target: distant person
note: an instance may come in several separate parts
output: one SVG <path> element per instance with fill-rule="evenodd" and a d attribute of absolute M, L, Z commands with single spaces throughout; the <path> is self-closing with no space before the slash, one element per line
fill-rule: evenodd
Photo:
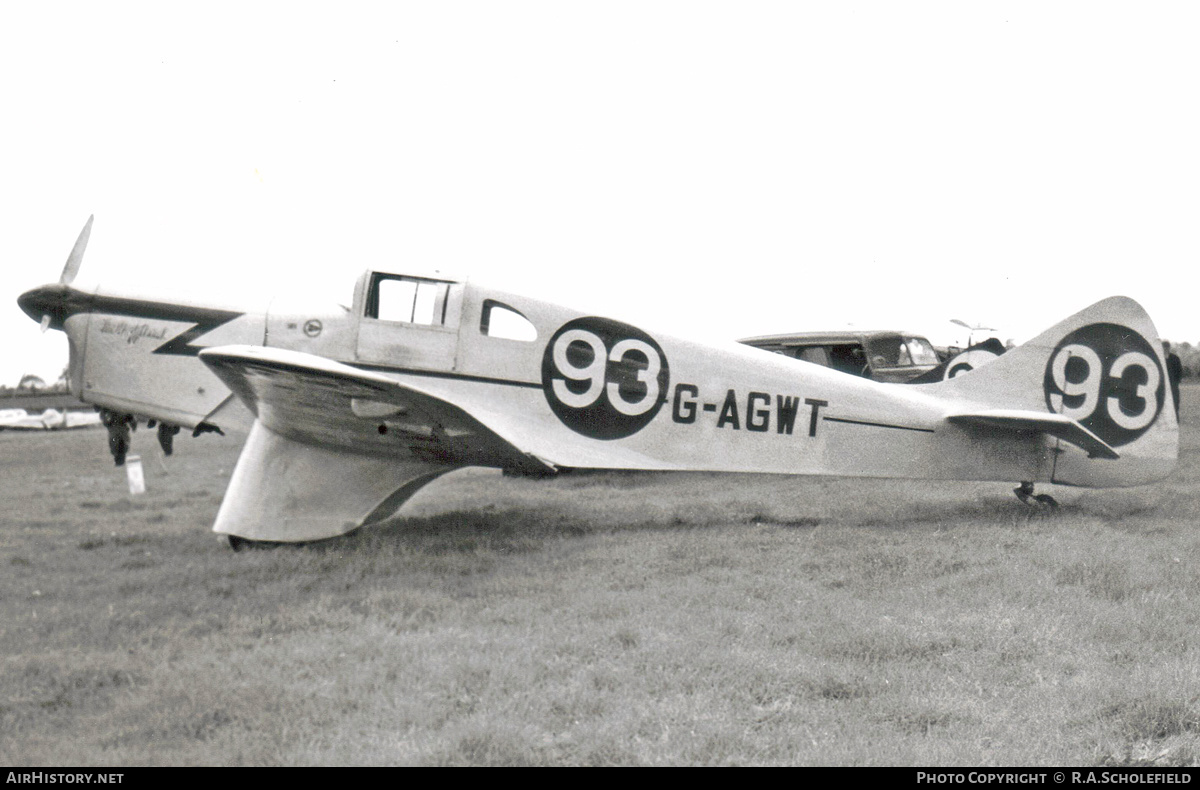
<path fill-rule="evenodd" d="M 106 409 L 100 409 L 101 424 L 108 430 L 109 448 L 117 467 L 124 465 L 130 445 L 130 435 L 131 427 L 136 429 L 136 420 L 132 415 L 116 412 Z"/>
<path fill-rule="evenodd" d="M 1179 417 L 1180 401 L 1180 383 L 1182 376 L 1182 365 L 1180 357 L 1175 353 L 1171 351 L 1169 342 L 1164 340 L 1162 343 L 1167 366 L 1167 373 L 1175 406 L 1177 421 Z"/>

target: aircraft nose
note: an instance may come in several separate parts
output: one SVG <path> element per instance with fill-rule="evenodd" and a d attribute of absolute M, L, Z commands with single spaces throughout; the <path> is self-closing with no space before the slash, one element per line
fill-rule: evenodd
<path fill-rule="evenodd" d="M 42 321 L 44 317 L 50 317 L 50 326 L 57 329 L 62 329 L 63 323 L 71 312 L 69 304 L 72 288 L 61 284 L 53 284 L 35 288 L 22 294 L 17 300 L 20 307 L 29 317 L 36 321 Z"/>

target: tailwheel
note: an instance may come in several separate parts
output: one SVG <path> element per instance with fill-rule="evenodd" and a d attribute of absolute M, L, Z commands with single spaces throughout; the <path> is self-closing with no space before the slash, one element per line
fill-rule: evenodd
<path fill-rule="evenodd" d="M 1035 494 L 1034 489 L 1034 483 L 1027 481 L 1022 481 L 1017 488 L 1013 489 L 1014 494 L 1024 503 L 1028 505 L 1039 505 L 1051 508 L 1058 508 L 1059 504 L 1055 498 L 1048 494 Z"/>
<path fill-rule="evenodd" d="M 1060 506 L 1055 498 L 1047 494 L 1039 494 L 1034 497 L 1037 503 L 1048 507 L 1052 509 L 1056 509 Z"/>

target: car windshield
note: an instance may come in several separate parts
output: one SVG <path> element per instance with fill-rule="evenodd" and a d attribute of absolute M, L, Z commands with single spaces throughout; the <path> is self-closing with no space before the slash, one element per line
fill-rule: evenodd
<path fill-rule="evenodd" d="M 929 341 L 921 337 L 893 335 L 880 335 L 868 338 L 866 344 L 869 357 L 873 368 L 892 367 L 906 367 L 938 364 L 938 356 Z"/>
<path fill-rule="evenodd" d="M 911 364 L 916 365 L 937 365 L 940 361 L 936 351 L 930 342 L 925 337 L 913 337 L 911 336 L 906 338 Z"/>

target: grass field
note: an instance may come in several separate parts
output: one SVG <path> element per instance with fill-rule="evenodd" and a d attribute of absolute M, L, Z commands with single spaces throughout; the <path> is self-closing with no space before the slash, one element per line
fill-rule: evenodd
<path fill-rule="evenodd" d="M 1186 388 L 1181 460 L 1175 476 L 1153 487 L 1103 491 L 1052 488 L 1062 509 L 1046 513 L 1020 504 L 1007 485 L 700 475 L 587 475 L 532 482 L 469 469 L 437 480 L 407 505 L 403 519 L 325 544 L 232 553 L 209 530 L 238 450 L 237 442 L 212 436 L 180 441 L 165 466 L 149 431 L 134 434 L 147 471 L 148 493 L 134 497 L 108 456 L 102 431 L 0 435 L 0 765 L 615 764 L 971 765 L 1187 764 L 1200 761 L 1200 388 Z"/>

